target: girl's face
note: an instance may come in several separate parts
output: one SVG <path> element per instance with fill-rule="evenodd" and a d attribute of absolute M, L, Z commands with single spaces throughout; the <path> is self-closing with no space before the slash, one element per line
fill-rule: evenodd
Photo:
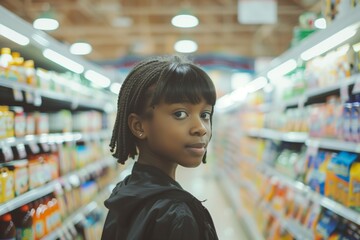
<path fill-rule="evenodd" d="M 168 104 L 163 102 L 152 108 L 151 117 L 143 121 L 143 127 L 147 137 L 141 143 L 139 159 L 144 158 L 147 162 L 151 161 L 157 165 L 164 164 L 163 168 L 170 165 L 181 165 L 185 167 L 196 167 L 201 163 L 211 136 L 211 126 L 210 117 L 212 113 L 212 106 L 208 104 L 204 99 L 199 104 L 181 103 Z"/>

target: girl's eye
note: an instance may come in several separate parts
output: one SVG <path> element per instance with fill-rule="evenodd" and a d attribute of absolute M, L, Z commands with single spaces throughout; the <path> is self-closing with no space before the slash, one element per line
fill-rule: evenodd
<path fill-rule="evenodd" d="M 184 111 L 178 111 L 174 113 L 174 116 L 178 119 L 183 119 L 187 117 L 189 115 Z"/>
<path fill-rule="evenodd" d="M 210 120 L 211 114 L 212 113 L 206 112 L 205 112 L 201 114 L 201 117 L 206 120 Z"/>

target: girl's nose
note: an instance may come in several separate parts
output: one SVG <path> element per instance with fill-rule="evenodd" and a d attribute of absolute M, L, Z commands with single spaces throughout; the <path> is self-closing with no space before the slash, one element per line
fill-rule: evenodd
<path fill-rule="evenodd" d="M 197 119 L 194 121 L 195 123 L 191 129 L 190 132 L 193 135 L 204 136 L 207 132 L 207 130 L 206 126 L 202 120 L 203 119 Z"/>

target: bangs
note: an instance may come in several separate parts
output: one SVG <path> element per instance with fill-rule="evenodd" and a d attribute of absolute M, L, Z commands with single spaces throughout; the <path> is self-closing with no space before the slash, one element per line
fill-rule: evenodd
<path fill-rule="evenodd" d="M 188 102 L 194 104 L 199 104 L 203 98 L 209 105 L 214 106 L 216 101 L 216 91 L 213 83 L 209 76 L 201 69 L 193 65 L 185 64 L 173 64 L 161 74 L 156 87 L 153 95 L 152 104 L 156 104 L 163 100 L 166 103 L 173 103 Z"/>

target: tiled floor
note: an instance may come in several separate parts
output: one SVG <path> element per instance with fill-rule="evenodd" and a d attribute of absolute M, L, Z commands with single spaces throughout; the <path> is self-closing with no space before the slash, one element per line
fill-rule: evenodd
<path fill-rule="evenodd" d="M 212 170 L 211 166 L 202 164 L 198 167 L 193 169 L 178 167 L 176 180 L 182 185 L 182 187 L 190 192 L 200 200 L 206 199 L 204 206 L 208 209 L 212 216 L 220 240 L 247 240 L 247 236 L 243 233 L 242 226 L 238 218 L 225 193 L 217 181 L 215 175 Z"/>

